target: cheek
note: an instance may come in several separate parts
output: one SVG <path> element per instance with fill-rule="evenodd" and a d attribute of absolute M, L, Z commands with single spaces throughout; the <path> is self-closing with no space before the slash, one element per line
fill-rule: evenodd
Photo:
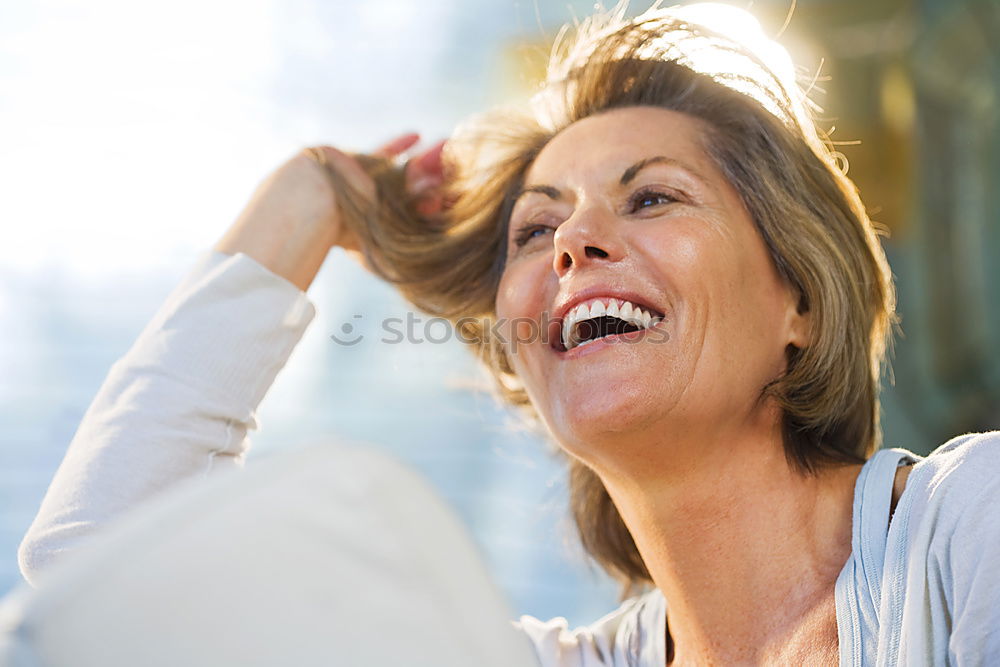
<path fill-rule="evenodd" d="M 713 249 L 713 259 L 705 269 L 711 277 L 706 287 L 712 291 L 705 300 L 711 306 L 706 316 L 706 343 L 710 358 L 716 360 L 713 370 L 721 374 L 732 373 L 733 381 L 755 387 L 770 381 L 784 365 L 784 344 L 781 339 L 785 290 L 762 239 L 754 233 L 747 233 L 719 243 Z"/>
<path fill-rule="evenodd" d="M 729 251 L 732 257 L 727 294 L 729 303 L 734 313 L 739 314 L 749 330 L 755 330 L 758 335 L 769 332 L 773 334 L 780 325 L 782 308 L 785 298 L 786 290 L 762 239 L 755 233 L 748 235 Z"/>
<path fill-rule="evenodd" d="M 525 259 L 512 264 L 504 271 L 499 282 L 495 306 L 497 315 L 501 319 L 511 321 L 523 318 L 538 319 L 545 305 L 546 273 L 551 273 L 551 263 L 540 257 L 536 259 Z"/>
<path fill-rule="evenodd" d="M 520 358 L 526 349 L 547 341 L 548 332 L 542 330 L 548 322 L 545 312 L 549 304 L 547 297 L 551 273 L 551 263 L 539 255 L 538 259 L 526 259 L 509 266 L 499 282 L 495 306 L 499 330 L 512 363 L 519 372 Z"/>
<path fill-rule="evenodd" d="M 710 365 L 716 370 L 715 361 L 723 368 L 729 367 L 742 354 L 747 335 L 755 336 L 754 320 L 760 314 L 757 293 L 759 276 L 754 275 L 755 258 L 748 258 L 747 239 L 733 231 L 729 222 L 712 218 L 675 219 L 671 225 L 664 225 L 650 230 L 636 247 L 644 254 L 644 263 L 654 269 L 656 281 L 678 296 L 677 309 L 673 314 L 674 324 L 678 329 L 679 354 L 696 356 L 699 366 Z"/>

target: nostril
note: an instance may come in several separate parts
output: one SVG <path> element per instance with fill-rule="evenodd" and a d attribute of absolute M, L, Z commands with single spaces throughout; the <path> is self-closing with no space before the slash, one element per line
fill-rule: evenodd
<path fill-rule="evenodd" d="M 571 267 L 573 262 L 571 257 L 569 253 L 563 252 L 560 263 L 563 269 L 567 269 Z"/>
<path fill-rule="evenodd" d="M 608 253 L 600 248 L 593 246 L 586 246 L 585 251 L 587 256 L 593 258 L 604 258 L 608 257 Z"/>

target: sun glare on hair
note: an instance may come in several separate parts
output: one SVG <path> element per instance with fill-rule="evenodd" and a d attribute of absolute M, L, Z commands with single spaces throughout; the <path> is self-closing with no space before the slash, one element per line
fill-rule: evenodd
<path fill-rule="evenodd" d="M 733 6 L 717 3 L 699 3 L 675 9 L 673 13 L 679 18 L 708 27 L 726 40 L 731 40 L 744 47 L 756 56 L 767 69 L 741 54 L 732 52 L 724 41 L 710 38 L 696 38 L 684 41 L 680 47 L 686 63 L 697 71 L 707 74 L 731 88 L 754 98 L 772 113 L 786 121 L 793 120 L 785 115 L 790 112 L 796 118 L 805 118 L 804 100 L 797 89 L 794 64 L 786 49 L 765 34 L 759 21 L 747 11 Z M 780 108 L 772 97 L 784 98 L 786 94 L 790 97 L 787 111 Z"/>

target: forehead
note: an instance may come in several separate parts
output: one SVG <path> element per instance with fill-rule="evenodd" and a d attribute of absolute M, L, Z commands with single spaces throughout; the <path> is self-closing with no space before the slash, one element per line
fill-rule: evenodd
<path fill-rule="evenodd" d="M 718 173 L 704 149 L 707 126 L 703 121 L 682 113 L 654 107 L 628 107 L 608 111 L 585 118 L 565 128 L 549 141 L 532 164 L 526 175 L 526 183 L 584 180 L 589 176 L 599 176 L 611 171 L 619 174 L 637 161 L 653 155 L 661 155 L 687 164 L 705 176 L 714 176 Z"/>

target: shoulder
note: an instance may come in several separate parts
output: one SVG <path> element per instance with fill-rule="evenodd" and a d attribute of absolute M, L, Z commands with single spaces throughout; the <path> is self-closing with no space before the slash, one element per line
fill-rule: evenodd
<path fill-rule="evenodd" d="M 1000 457 L 1000 431 L 989 431 L 978 433 L 968 433 L 954 437 L 934 450 L 924 461 L 958 461 L 981 456 Z"/>
<path fill-rule="evenodd" d="M 952 439 L 918 462 L 909 477 L 900 505 L 906 505 L 904 510 L 910 553 L 924 553 L 932 562 L 957 564 L 980 552 L 980 547 L 1000 545 L 1000 514 L 990 510 L 1000 499 L 1000 432 L 964 434 Z"/>
<path fill-rule="evenodd" d="M 655 589 L 647 593 L 627 600 L 617 609 L 590 625 L 569 629 L 567 619 L 560 617 L 545 621 L 529 616 L 523 616 L 514 624 L 527 635 L 533 644 L 543 667 L 616 667 L 630 665 L 664 664 L 663 660 L 657 663 L 657 653 L 665 649 L 660 645 L 665 643 L 665 602 L 659 590 Z"/>
<path fill-rule="evenodd" d="M 914 484 L 928 500 L 946 501 L 950 504 L 963 504 L 996 490 L 1000 469 L 1000 430 L 982 433 L 971 433 L 955 437 L 939 447 L 916 465 L 907 486 Z"/>

